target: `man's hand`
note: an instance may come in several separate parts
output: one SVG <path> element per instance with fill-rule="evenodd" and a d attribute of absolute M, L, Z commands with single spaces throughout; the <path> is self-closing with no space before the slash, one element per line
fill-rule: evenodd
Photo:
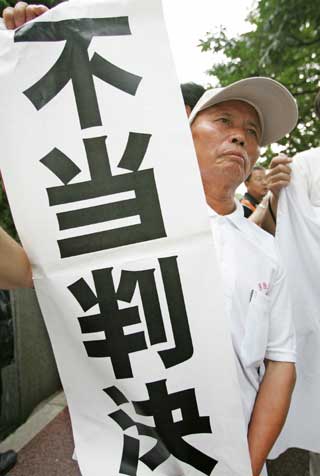
<path fill-rule="evenodd" d="M 261 219 L 258 223 L 253 215 L 251 221 L 255 222 L 265 230 L 273 235 L 275 235 L 277 217 L 277 210 L 280 191 L 285 187 L 289 185 L 291 178 L 291 169 L 289 165 L 293 160 L 284 154 L 280 154 L 273 158 L 270 164 L 269 171 L 267 175 L 267 185 L 268 189 L 271 193 L 269 197 L 269 202 L 268 207 L 263 215 L 260 213 L 259 215 Z"/>
<path fill-rule="evenodd" d="M 280 154 L 273 158 L 270 164 L 270 170 L 267 175 L 267 184 L 268 188 L 273 194 L 277 199 L 279 196 L 279 194 L 282 188 L 287 186 L 290 182 L 291 176 L 291 169 L 288 165 L 293 161 L 284 154 Z"/>
<path fill-rule="evenodd" d="M 41 5 L 28 5 L 27 3 L 20 1 L 13 7 L 8 7 L 3 10 L 3 18 L 5 25 L 7 29 L 14 29 L 19 27 L 23 25 L 27 22 L 35 18 L 48 11 L 48 7 Z"/>

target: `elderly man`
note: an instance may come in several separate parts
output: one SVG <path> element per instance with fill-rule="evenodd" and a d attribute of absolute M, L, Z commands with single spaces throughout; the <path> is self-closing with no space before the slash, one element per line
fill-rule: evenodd
<path fill-rule="evenodd" d="M 259 475 L 268 454 L 283 426 L 289 406 L 295 379 L 295 339 L 284 273 L 277 256 L 272 237 L 244 218 L 242 206 L 234 200 L 235 190 L 249 175 L 259 155 L 260 146 L 274 142 L 292 130 L 297 121 L 297 108 L 294 100 L 287 90 L 277 82 L 266 78 L 249 78 L 219 90 L 210 90 L 205 93 L 193 110 L 190 117 L 191 128 L 210 216 L 214 239 L 220 263 L 225 293 L 226 314 L 229 319 L 242 393 L 245 418 L 248 425 L 248 442 L 254 476 Z"/>
<path fill-rule="evenodd" d="M 249 175 L 259 155 L 259 145 L 266 145 L 284 136 L 294 127 L 297 119 L 297 108 L 294 100 L 287 90 L 277 82 L 266 78 L 251 78 L 231 85 L 221 90 L 211 90 L 204 93 L 191 113 L 190 120 L 193 138 L 207 202 L 209 206 L 214 239 L 221 265 L 221 272 L 224 283 L 226 315 L 229 320 L 242 394 L 244 414 L 248 428 L 248 438 L 253 476 L 260 474 L 266 458 L 285 421 L 295 380 L 295 338 L 292 324 L 284 274 L 275 251 L 272 237 L 244 219 L 241 205 L 234 200 L 234 193 L 239 184 Z M 20 1 L 17 7 L 4 10 L 4 17 L 7 27 L 13 28 L 36 16 L 39 12 Z"/>

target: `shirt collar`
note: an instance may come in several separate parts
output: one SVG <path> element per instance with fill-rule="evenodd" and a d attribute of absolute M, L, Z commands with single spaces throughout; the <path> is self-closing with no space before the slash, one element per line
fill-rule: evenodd
<path fill-rule="evenodd" d="M 236 208 L 231 214 L 225 215 L 220 215 L 213 209 L 208 205 L 208 209 L 209 217 L 212 217 L 218 219 L 222 222 L 223 221 L 228 221 L 232 224 L 238 228 L 241 228 L 243 224 L 244 216 L 244 212 L 243 208 L 238 199 L 235 199 L 235 202 Z"/>
<path fill-rule="evenodd" d="M 257 206 L 259 203 L 259 201 L 254 198 L 249 192 L 246 192 L 244 196 L 244 198 L 251 202 L 254 206 Z"/>

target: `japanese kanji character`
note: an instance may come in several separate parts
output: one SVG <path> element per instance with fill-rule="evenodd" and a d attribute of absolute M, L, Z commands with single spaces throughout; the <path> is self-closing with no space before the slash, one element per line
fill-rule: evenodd
<path fill-rule="evenodd" d="M 182 437 L 193 434 L 212 433 L 209 417 L 200 416 L 194 388 L 169 394 L 166 385 L 166 379 L 146 384 L 149 400 L 132 402 L 136 415 L 152 416 L 154 420 L 154 426 L 149 426 L 132 419 L 124 410 L 119 409 L 109 415 L 121 428 L 125 432 L 128 428 L 136 427 L 139 435 L 151 437 L 156 440 L 155 447 L 140 457 L 140 440 L 131 436 L 124 434 L 124 443 L 119 473 L 131 476 L 136 476 L 139 460 L 145 464 L 153 471 L 172 455 L 209 476 L 216 465 L 217 461 L 203 453 L 185 441 Z M 113 386 L 103 390 L 118 407 L 129 402 L 125 395 L 117 388 Z M 176 422 L 172 413 L 176 410 L 180 410 L 181 419 Z"/>
<path fill-rule="evenodd" d="M 112 275 L 113 267 L 92 271 L 95 288 L 94 293 L 84 279 L 80 279 L 68 287 L 71 292 L 85 312 L 97 304 L 101 313 L 88 316 L 83 316 L 78 318 L 82 333 L 105 332 L 105 339 L 85 341 L 84 345 L 89 357 L 105 358 L 110 357 L 116 379 L 133 377 L 129 354 L 147 349 L 146 339 L 143 331 L 127 334 L 124 330 L 129 326 L 141 323 L 139 308 L 135 306 L 119 309 L 118 301 L 131 303 L 137 284 L 139 287 L 147 329 L 151 345 L 166 342 L 166 336 L 154 273 L 155 269 L 132 271 L 122 270 L 117 291 L 115 288 Z M 158 259 L 169 312 L 171 325 L 175 342 L 175 348 L 159 351 L 160 356 L 166 368 L 174 366 L 190 358 L 194 352 L 192 342 L 177 263 L 177 256 Z"/>
<path fill-rule="evenodd" d="M 89 60 L 88 49 L 93 38 L 98 37 L 131 35 L 128 17 L 101 18 L 86 18 L 65 20 L 54 22 L 35 22 L 29 23 L 16 30 L 14 38 L 15 42 L 60 42 L 65 41 L 65 45 L 60 57 L 48 72 L 36 83 L 24 92 L 38 111 L 58 94 L 67 84 L 71 79 L 73 87 L 77 108 L 82 129 L 101 125 L 101 120 L 96 93 L 94 85 L 93 76 L 131 95 L 135 95 L 140 82 L 142 78 L 126 71 L 114 65 L 96 53 Z"/>
<path fill-rule="evenodd" d="M 137 133 L 130 133 L 124 153 L 118 165 L 119 168 L 129 170 L 129 173 L 112 176 L 106 144 L 106 136 L 84 139 L 84 144 L 87 156 L 91 180 L 77 183 L 69 183 L 80 171 L 76 164 L 59 150 L 55 149 L 41 159 L 42 163 L 54 173 L 64 184 L 47 189 L 50 206 L 54 206 L 126 192 L 135 192 L 135 198 L 58 213 L 57 217 L 60 230 L 65 230 L 139 215 L 140 223 L 67 238 L 58 240 L 61 258 L 69 257 L 166 237 L 153 169 L 138 170 L 146 153 L 151 136 L 147 134 Z"/>

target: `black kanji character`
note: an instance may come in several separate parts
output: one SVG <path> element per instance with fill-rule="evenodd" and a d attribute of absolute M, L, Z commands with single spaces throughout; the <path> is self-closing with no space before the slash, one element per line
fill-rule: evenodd
<path fill-rule="evenodd" d="M 112 268 L 92 271 L 96 295 L 82 278 L 68 287 L 85 312 L 99 303 L 100 314 L 82 317 L 78 318 L 82 333 L 105 332 L 105 339 L 85 341 L 84 344 L 89 357 L 110 357 L 116 378 L 129 378 L 133 376 L 129 355 L 131 353 L 147 349 L 144 332 L 126 334 L 124 328 L 131 325 L 141 323 L 138 306 L 119 309 L 118 301 L 131 303 L 137 284 L 139 288 L 150 341 L 151 345 L 167 342 L 154 273 L 155 269 L 151 269 L 136 271 L 122 271 L 118 287 L 115 291 L 112 275 Z M 176 365 L 190 358 L 194 352 L 177 263 L 177 256 L 158 259 L 166 296 L 172 330 L 175 341 L 175 348 L 159 351 L 160 356 L 166 368 Z"/>
<path fill-rule="evenodd" d="M 68 183 L 81 171 L 70 159 L 57 149 L 53 150 L 40 161 L 47 167 L 62 181 L 64 185 L 48 188 L 49 205 L 53 206 L 126 192 L 135 192 L 135 198 L 59 213 L 57 215 L 60 231 L 139 215 L 141 223 L 58 240 L 61 258 L 69 257 L 166 237 L 153 169 L 138 170 L 146 153 L 151 136 L 147 134 L 137 133 L 130 133 L 124 153 L 117 167 L 131 171 L 124 174 L 112 175 L 106 145 L 106 136 L 84 140 L 91 180 L 72 184 Z"/>
<path fill-rule="evenodd" d="M 117 301 L 117 296 L 114 286 L 112 276 L 112 268 L 104 269 L 92 271 L 96 292 L 96 296 L 88 285 L 82 278 L 68 287 L 83 309 L 85 311 L 99 303 L 100 314 L 82 317 L 78 318 L 82 333 L 86 334 L 96 332 L 104 331 L 106 339 L 101 340 L 85 341 L 84 343 L 88 356 L 93 357 L 110 357 L 116 378 L 129 378 L 133 376 L 130 361 L 129 354 L 135 352 L 143 350 L 147 348 L 144 332 L 136 332 L 125 336 L 124 328 L 141 322 L 137 306 L 121 309 L 120 310 Z"/>
<path fill-rule="evenodd" d="M 140 457 L 140 440 L 124 434 L 124 443 L 119 473 L 131 476 L 136 476 L 139 460 L 145 464 L 153 471 L 172 455 L 209 476 L 216 465 L 217 461 L 203 453 L 185 441 L 184 436 L 195 434 L 212 433 L 209 417 L 200 416 L 197 404 L 195 390 L 189 389 L 169 394 L 166 385 L 166 379 L 146 384 L 149 397 L 147 401 L 132 402 L 137 415 L 150 416 L 154 418 L 154 427 L 137 422 L 121 409 L 117 410 L 109 415 L 124 431 L 135 426 L 140 436 L 148 436 L 158 441 L 152 449 Z M 123 393 L 116 387 L 110 387 L 103 390 L 114 402 L 118 406 L 129 402 Z M 181 411 L 181 419 L 176 422 L 173 416 L 175 410 Z"/>
<path fill-rule="evenodd" d="M 93 76 L 131 95 L 135 95 L 139 84 L 142 78 L 117 67 L 96 53 L 89 60 L 88 48 L 93 38 L 98 37 L 131 35 L 128 21 L 128 17 L 116 17 L 112 18 L 88 18 L 65 20 L 54 22 L 41 22 L 29 23 L 16 30 L 14 38 L 16 42 L 52 42 L 65 41 L 66 43 L 61 55 L 57 61 L 48 72 L 35 84 L 24 92 L 38 110 L 44 106 L 62 90 L 70 80 L 72 81 L 77 108 L 82 129 L 101 125 L 101 120 L 96 93 L 94 85 Z"/>

